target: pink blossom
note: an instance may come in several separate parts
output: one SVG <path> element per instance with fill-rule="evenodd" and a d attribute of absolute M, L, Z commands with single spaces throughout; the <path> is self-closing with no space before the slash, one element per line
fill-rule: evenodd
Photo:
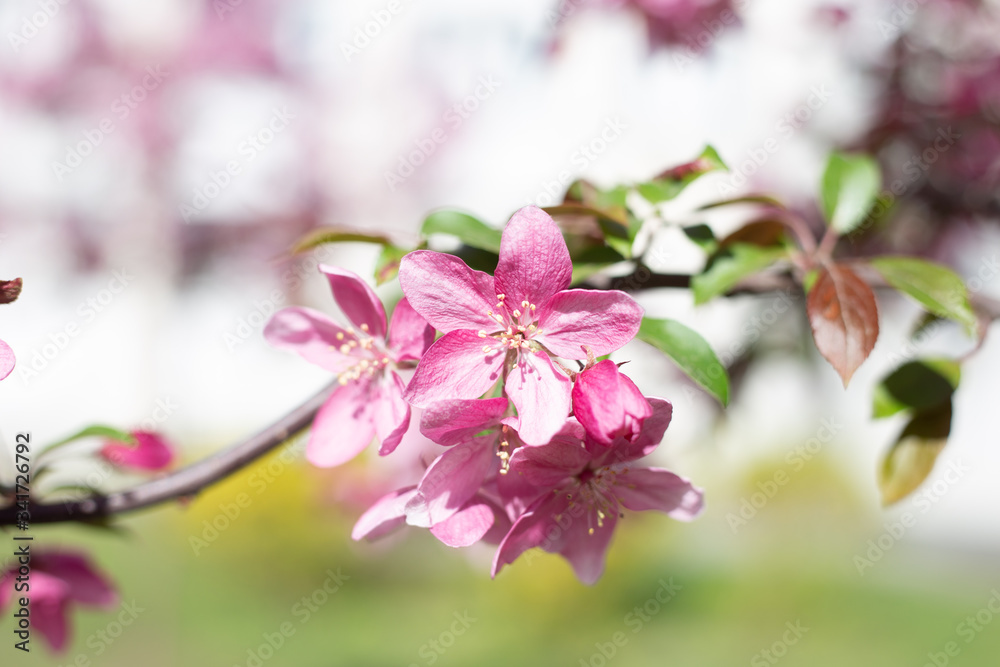
<path fill-rule="evenodd" d="M 578 374 L 572 390 L 572 399 L 574 415 L 592 439 L 606 446 L 611 446 L 617 438 L 624 438 L 631 441 L 638 437 L 643 421 L 652 414 L 652 407 L 633 382 L 619 371 L 618 365 L 612 361 L 604 360 Z"/>
<path fill-rule="evenodd" d="M 642 308 L 624 292 L 570 289 L 572 263 L 562 234 L 550 216 L 540 209 L 530 205 L 516 212 L 504 230 L 495 277 L 469 268 L 456 256 L 430 251 L 414 251 L 403 258 L 398 276 L 403 290 L 415 310 L 444 335 L 432 345 L 422 359 L 404 396 L 412 404 L 423 408 L 438 400 L 478 398 L 502 380 L 506 394 L 517 408 L 519 435 L 529 444 L 545 443 L 560 429 L 570 408 L 570 380 L 552 358 L 580 359 L 608 354 L 635 337 L 642 317 Z"/>
<path fill-rule="evenodd" d="M 7 343 L 0 339 L 0 380 L 5 379 L 13 370 L 16 364 L 16 359 L 13 351 Z"/>
<path fill-rule="evenodd" d="M 381 441 L 380 454 L 387 455 L 397 447 L 408 427 L 411 413 L 409 405 L 403 400 L 404 382 L 396 371 L 402 366 L 418 360 L 434 339 L 434 331 L 403 298 L 396 307 L 389 328 L 383 305 L 373 290 L 357 274 L 323 264 L 320 269 L 328 278 L 334 298 L 353 326 L 343 328 L 321 312 L 301 307 L 285 308 L 274 315 L 265 327 L 264 336 L 274 346 L 294 351 L 307 360 L 337 374 L 340 385 L 320 409 L 313 424 L 306 452 L 307 459 L 317 466 L 332 467 L 350 460 L 366 447 L 376 434 Z"/>
<path fill-rule="evenodd" d="M 511 475 L 519 475 L 539 489 L 539 496 L 515 522 L 498 549 L 493 566 L 493 576 L 531 547 L 539 547 L 551 553 L 558 553 L 568 560 L 580 580 L 587 584 L 594 584 L 603 572 L 607 548 L 623 508 L 635 511 L 658 510 L 678 520 L 691 520 L 702 510 L 703 494 L 686 479 L 664 469 L 634 466 L 633 462 L 655 449 L 669 423 L 672 411 L 670 404 L 660 399 L 652 399 L 653 413 L 643 424 L 640 434 L 633 442 L 618 437 L 611 449 L 589 441 L 582 427 L 572 421 L 548 444 L 538 447 L 522 447 L 511 456 Z"/>
<path fill-rule="evenodd" d="M 162 470 L 169 467 L 175 457 L 172 448 L 160 434 L 154 432 L 139 430 L 129 432 L 134 439 L 134 444 L 120 442 L 108 439 L 100 451 L 100 456 L 119 467 L 150 471 Z"/>
<path fill-rule="evenodd" d="M 70 632 L 69 614 L 74 604 L 108 609 L 117 604 L 117 596 L 107 578 L 92 566 L 84 555 L 70 552 L 39 552 L 31 555 L 30 567 L 29 592 L 15 592 L 14 583 L 19 575 L 17 563 L 0 576 L 0 613 L 6 614 L 7 606 L 22 596 L 30 598 L 30 616 L 32 629 L 36 629 L 56 652 L 65 650 Z"/>
<path fill-rule="evenodd" d="M 0 304 L 9 304 L 16 300 L 20 294 L 22 287 L 22 278 L 18 278 L 11 280 L 0 280 Z M 16 363 L 16 359 L 12 349 L 5 341 L 0 340 L 0 380 L 5 379 L 13 370 Z"/>

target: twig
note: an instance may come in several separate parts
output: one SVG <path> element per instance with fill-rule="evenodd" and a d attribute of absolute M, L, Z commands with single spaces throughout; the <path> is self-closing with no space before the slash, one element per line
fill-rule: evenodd
<path fill-rule="evenodd" d="M 48 503 L 29 503 L 30 524 L 51 523 L 70 521 L 89 522 L 110 516 L 133 511 L 173 500 L 190 497 L 236 472 L 287 441 L 290 437 L 308 427 L 319 409 L 338 384 L 334 381 L 269 427 L 245 440 L 164 477 L 141 484 L 131 489 L 104 495 L 96 495 L 82 500 Z M 0 509 L 0 525 L 14 525 L 19 508 L 11 506 Z"/>

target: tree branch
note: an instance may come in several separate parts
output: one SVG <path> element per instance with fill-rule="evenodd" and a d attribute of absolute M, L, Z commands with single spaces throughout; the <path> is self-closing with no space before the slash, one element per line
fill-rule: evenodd
<path fill-rule="evenodd" d="M 141 484 L 131 489 L 105 495 L 97 495 L 86 499 L 51 503 L 29 503 L 30 525 L 71 521 L 87 522 L 156 505 L 168 501 L 190 497 L 255 461 L 310 425 L 319 409 L 338 384 L 334 381 L 269 427 L 241 442 L 164 477 Z M 19 508 L 10 506 L 0 509 L 0 525 L 16 525 Z"/>
<path fill-rule="evenodd" d="M 30 524 L 73 521 L 88 522 L 191 496 L 248 465 L 286 441 L 294 434 L 309 427 L 319 409 L 338 384 L 334 381 L 276 423 L 244 441 L 164 477 L 144 483 L 132 489 L 105 495 L 97 495 L 83 500 L 52 503 L 29 503 Z M 692 276 L 684 274 L 656 274 L 640 264 L 631 274 L 611 279 L 600 284 L 584 283 L 580 287 L 595 289 L 614 289 L 632 292 L 656 288 L 690 288 Z M 742 281 L 727 296 L 754 294 L 758 295 L 801 288 L 790 273 L 761 273 Z M 992 320 L 1000 319 L 1000 301 L 977 294 L 972 299 L 977 310 Z M 0 508 L 0 526 L 17 524 L 18 507 Z M 876 272 L 864 276 L 875 289 L 889 287 Z"/>

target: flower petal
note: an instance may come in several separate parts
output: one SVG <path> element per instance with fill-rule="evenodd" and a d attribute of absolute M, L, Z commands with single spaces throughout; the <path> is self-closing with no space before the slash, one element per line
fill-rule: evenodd
<path fill-rule="evenodd" d="M 452 399 L 470 399 L 480 397 L 499 381 L 506 354 L 495 350 L 489 354 L 483 351 L 484 341 L 475 331 L 457 330 L 446 334 L 435 342 L 427 351 L 418 365 L 414 376 L 411 380 L 404 395 L 407 401 L 418 407 L 428 407 L 433 401 Z"/>
<path fill-rule="evenodd" d="M 558 437 L 545 445 L 518 448 L 510 458 L 510 472 L 545 491 L 562 485 L 566 480 L 582 471 L 593 458 L 580 441 L 565 440 Z"/>
<path fill-rule="evenodd" d="M 587 359 L 586 345 L 594 356 L 602 356 L 618 349 L 634 338 L 639 329 L 644 310 L 633 298 L 624 292 L 574 289 L 563 291 L 555 295 L 540 308 L 538 327 L 540 332 L 535 338 L 558 356 L 570 359 Z"/>
<path fill-rule="evenodd" d="M 107 608 L 117 604 L 118 597 L 109 579 L 92 565 L 86 557 L 77 553 L 54 551 L 49 551 L 34 555 L 32 559 L 33 568 L 46 572 L 66 583 L 66 597 L 82 604 Z"/>
<path fill-rule="evenodd" d="M 605 568 L 606 555 L 618 518 L 616 514 L 607 514 L 602 518 L 598 517 L 594 508 L 588 508 L 584 516 L 574 519 L 565 531 L 566 537 L 564 546 L 559 552 L 571 565 L 578 579 L 586 585 L 593 585 L 599 580 Z"/>
<path fill-rule="evenodd" d="M 426 250 L 417 250 L 402 257 L 399 273 L 400 285 L 411 306 L 435 328 L 445 333 L 460 329 L 496 331 L 498 324 L 486 314 L 495 308 L 496 296 L 493 277 L 485 273 L 472 270 L 460 259 L 452 255 Z"/>
<path fill-rule="evenodd" d="M 279 311 L 272 316 L 263 332 L 265 339 L 273 346 L 295 352 L 308 361 L 334 373 L 341 373 L 356 362 L 353 358 L 340 353 L 338 347 L 337 334 L 347 335 L 347 331 L 335 323 L 325 314 L 308 308 L 298 307 L 289 307 Z"/>
<path fill-rule="evenodd" d="M 572 274 L 572 264 L 566 243 L 559 228 L 549 215 L 536 206 L 527 206 L 514 213 L 503 232 L 498 264 L 495 274 L 496 293 L 505 295 L 507 303 L 516 307 L 525 300 L 539 307 L 555 294 L 569 286 Z"/>
<path fill-rule="evenodd" d="M 549 441 L 560 429 L 566 421 L 570 406 L 571 384 L 569 378 L 556 369 L 546 354 L 521 351 L 517 363 L 508 375 L 505 385 L 506 392 L 517 408 L 519 421 L 518 433 L 523 441 L 530 445 L 540 445 Z"/>
<path fill-rule="evenodd" d="M 342 386 L 335 390 L 319 410 L 314 421 L 306 450 L 306 458 L 313 464 L 320 467 L 333 467 L 344 463 L 352 459 L 370 443 L 375 433 L 373 415 L 375 402 L 370 399 L 370 383 L 366 381 L 355 381 Z"/>
<path fill-rule="evenodd" d="M 13 370 L 16 363 L 16 359 L 13 351 L 7 343 L 1 340 L 0 341 L 0 380 L 6 378 Z"/>
<path fill-rule="evenodd" d="M 109 440 L 100 451 L 101 456 L 117 466 L 142 470 L 155 471 L 169 467 L 174 457 L 173 451 L 162 436 L 154 432 L 137 430 L 130 433 L 136 439 L 136 445 L 132 446 Z"/>
<path fill-rule="evenodd" d="M 459 510 L 453 514 L 446 520 L 431 527 L 430 532 L 443 543 L 451 547 L 467 547 L 483 539 L 494 525 L 495 521 L 494 508 L 489 504 L 476 500 L 470 500 Z"/>
<path fill-rule="evenodd" d="M 613 463 L 632 461 L 651 454 L 661 443 L 672 418 L 672 405 L 664 399 L 653 397 L 646 398 L 652 408 L 652 415 L 644 420 L 638 436 L 633 443 L 623 439 L 618 440 L 607 454 L 597 465 L 605 465 Z"/>
<path fill-rule="evenodd" d="M 656 510 L 663 512 L 676 519 L 686 521 L 693 520 L 703 509 L 703 492 L 685 479 L 669 471 L 656 468 L 631 468 L 626 472 L 620 471 L 613 491 L 622 505 L 633 511 Z"/>
<path fill-rule="evenodd" d="M 377 500 L 359 519 L 352 530 L 351 537 L 357 541 L 363 539 L 373 540 L 383 536 L 405 525 L 404 507 L 415 491 L 415 487 L 407 487 L 392 492 Z"/>
<path fill-rule="evenodd" d="M 37 629 L 55 652 L 60 653 L 65 651 L 70 633 L 69 614 L 69 598 L 64 595 L 52 595 L 38 590 L 44 586 L 45 574 L 37 575 L 32 574 L 31 589 L 32 587 L 30 609 L 32 627 Z"/>
<path fill-rule="evenodd" d="M 573 414 L 584 427 L 590 437 L 602 445 L 611 446 L 618 437 L 634 441 L 640 433 L 641 425 L 652 413 L 652 407 L 631 380 L 620 372 L 616 363 L 610 360 L 604 360 L 577 375 L 572 392 Z"/>
<path fill-rule="evenodd" d="M 508 399 L 500 397 L 487 399 L 445 400 L 434 403 L 423 414 L 420 425 L 421 433 L 433 442 L 446 446 L 454 445 L 467 440 L 484 430 L 498 425 L 509 407 Z"/>
<path fill-rule="evenodd" d="M 428 528 L 446 520 L 461 508 L 479 489 L 490 472 L 498 466 L 498 460 L 494 453 L 496 435 L 476 438 L 447 450 L 430 464 L 417 487 L 417 491 L 406 506 L 407 524 Z"/>
<path fill-rule="evenodd" d="M 327 276 L 335 301 L 351 322 L 360 329 L 368 328 L 367 333 L 373 337 L 384 340 L 386 332 L 386 316 L 383 304 L 372 288 L 359 276 L 353 272 L 328 265 L 320 265 L 318 269 Z"/>
<path fill-rule="evenodd" d="M 556 521 L 555 516 L 564 516 L 569 506 L 569 501 L 564 493 L 552 493 L 541 497 L 517 519 L 501 543 L 495 555 L 491 575 L 495 578 L 504 565 L 512 563 L 527 550 L 538 547 L 550 552 L 557 552 L 564 547 L 566 534 Z"/>
<path fill-rule="evenodd" d="M 389 331 L 388 346 L 395 354 L 395 361 L 418 360 L 434 341 L 436 330 L 413 309 L 405 297 L 398 302 L 392 316 Z"/>
<path fill-rule="evenodd" d="M 409 426 L 411 414 L 410 407 L 402 397 L 406 384 L 399 375 L 393 371 L 388 378 L 383 378 L 381 390 L 374 402 L 374 422 L 377 435 L 381 442 L 379 454 L 384 456 L 393 452 L 400 443 Z"/>

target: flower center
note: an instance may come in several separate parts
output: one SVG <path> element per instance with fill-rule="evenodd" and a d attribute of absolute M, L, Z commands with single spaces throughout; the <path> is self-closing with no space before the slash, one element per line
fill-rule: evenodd
<path fill-rule="evenodd" d="M 615 484 L 619 483 L 618 474 L 624 475 L 628 473 L 628 468 L 624 467 L 619 470 L 609 467 L 603 467 L 595 470 L 588 468 L 577 475 L 579 485 L 575 499 L 572 493 L 568 495 L 571 508 L 578 501 L 595 510 L 598 528 L 603 527 L 605 519 L 610 515 L 617 514 L 622 517 L 618 501 L 612 490 Z M 588 532 L 591 536 L 594 532 L 594 525 L 588 525 Z M 592 521 L 591 514 L 587 513 L 588 524 Z"/>
<path fill-rule="evenodd" d="M 357 362 L 338 374 L 338 383 L 342 386 L 365 377 L 371 378 L 380 373 L 393 362 L 374 338 L 368 334 L 370 327 L 364 323 L 360 325 L 361 332 L 356 331 L 353 327 L 349 327 L 343 332 L 337 332 L 336 337 L 338 344 L 330 347 L 338 350 L 341 354 L 356 357 Z"/>
<path fill-rule="evenodd" d="M 487 311 L 487 316 L 500 326 L 502 330 L 492 333 L 482 330 L 478 332 L 479 338 L 492 338 L 498 342 L 483 347 L 483 353 L 492 354 L 510 350 L 525 349 L 534 352 L 540 351 L 541 347 L 531 339 L 543 332 L 537 328 L 537 321 L 535 317 L 536 305 L 523 300 L 518 308 L 511 308 L 506 302 L 506 294 L 497 294 L 497 303 L 494 308 Z"/>

